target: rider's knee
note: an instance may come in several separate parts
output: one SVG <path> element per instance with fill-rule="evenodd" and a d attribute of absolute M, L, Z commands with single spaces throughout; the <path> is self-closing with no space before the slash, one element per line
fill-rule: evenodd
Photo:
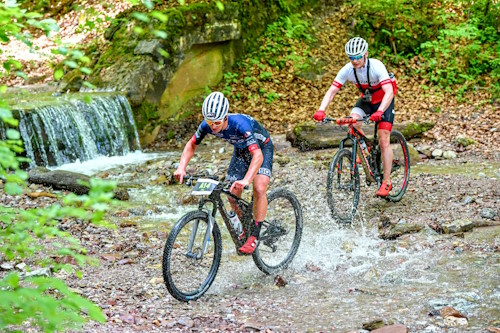
<path fill-rule="evenodd" d="M 263 183 L 257 184 L 254 183 L 253 192 L 255 197 L 261 197 L 266 195 L 267 189 L 267 184 L 261 184 Z"/>

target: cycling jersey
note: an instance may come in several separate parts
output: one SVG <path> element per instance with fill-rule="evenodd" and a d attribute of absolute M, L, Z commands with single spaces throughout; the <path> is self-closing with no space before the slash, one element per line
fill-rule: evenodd
<path fill-rule="evenodd" d="M 371 86 L 372 96 L 371 104 L 376 104 L 381 102 L 385 94 L 381 87 L 387 84 L 392 84 L 390 77 L 384 64 L 380 60 L 370 58 L 366 60 L 370 62 L 370 70 L 369 75 L 370 81 L 370 85 L 368 84 L 367 65 L 359 69 L 354 69 L 351 62 L 347 63 L 338 73 L 332 84 L 336 87 L 340 89 L 346 81 L 352 81 L 359 89 L 363 91 L 370 88 Z M 362 87 L 359 86 L 353 70 L 356 70 L 356 74 Z"/>
<path fill-rule="evenodd" d="M 270 136 L 267 130 L 254 119 L 250 116 L 241 114 L 228 114 L 228 124 L 227 128 L 217 133 L 213 133 L 210 127 L 205 120 L 202 121 L 192 138 L 192 142 L 198 146 L 207 134 L 210 134 L 225 140 L 231 144 L 236 148 L 247 148 L 250 152 L 263 147 L 270 140 Z"/>

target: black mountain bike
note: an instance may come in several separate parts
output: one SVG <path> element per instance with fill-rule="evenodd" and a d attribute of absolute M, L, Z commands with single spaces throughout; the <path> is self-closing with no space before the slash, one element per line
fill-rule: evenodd
<path fill-rule="evenodd" d="M 340 142 L 339 148 L 330 165 L 327 180 L 327 201 L 333 217 L 341 223 L 351 223 L 356 213 L 360 195 L 360 171 L 358 167 L 360 163 L 365 174 L 367 184 L 376 183 L 379 188 L 383 179 L 383 167 L 380 147 L 378 141 L 376 123 L 373 140 L 368 139 L 354 127 L 355 123 L 361 121 L 366 124 L 370 123 L 369 117 L 358 119 L 347 117 L 335 120 L 339 126 L 348 125 L 347 137 Z M 385 199 L 396 203 L 401 200 L 408 186 L 410 175 L 410 158 L 407 143 L 402 133 L 393 129 L 390 134 L 391 147 L 394 155 L 391 170 L 392 189 L 389 195 Z M 347 140 L 351 142 L 352 150 L 345 148 Z M 335 121 L 331 118 L 326 118 L 325 122 Z"/>
<path fill-rule="evenodd" d="M 201 195 L 198 210 L 187 213 L 176 223 L 169 235 L 164 248 L 162 268 L 164 282 L 170 294 L 175 298 L 181 301 L 195 300 L 202 296 L 209 288 L 216 276 L 219 266 L 223 249 L 221 232 L 215 218 L 218 210 L 237 249 L 242 246 L 250 235 L 251 226 L 254 222 L 252 209 L 253 205 L 253 199 L 249 202 L 235 196 L 229 191 L 230 184 L 220 183 L 216 180 L 204 178 L 188 178 L 188 184 L 197 183 L 192 192 L 193 195 Z M 295 256 L 300 243 L 303 225 L 301 205 L 293 193 L 285 189 L 276 189 L 268 194 L 268 208 L 265 221 L 262 226 L 258 243 L 252 256 L 255 263 L 260 270 L 266 274 L 270 274 L 287 267 Z M 222 194 L 231 198 L 235 201 L 242 213 L 241 223 L 245 231 L 244 236 L 238 235 L 229 218 L 225 203 L 229 200 L 224 200 Z"/>

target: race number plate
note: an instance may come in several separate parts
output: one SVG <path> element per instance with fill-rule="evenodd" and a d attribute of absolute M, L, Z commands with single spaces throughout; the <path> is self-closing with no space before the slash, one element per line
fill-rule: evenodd
<path fill-rule="evenodd" d="M 207 195 L 211 194 L 213 190 L 217 185 L 219 182 L 215 180 L 209 179 L 203 179 L 201 178 L 197 180 L 196 184 L 191 193 L 193 195 Z"/>

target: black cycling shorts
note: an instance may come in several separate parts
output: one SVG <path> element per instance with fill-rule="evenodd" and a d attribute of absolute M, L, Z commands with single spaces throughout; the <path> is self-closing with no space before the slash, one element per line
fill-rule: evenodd
<path fill-rule="evenodd" d="M 354 107 L 358 107 L 362 109 L 365 113 L 366 115 L 370 115 L 376 112 L 378 109 L 381 103 L 373 104 L 367 102 L 363 102 L 361 98 L 355 103 Z M 394 98 L 393 98 L 390 105 L 386 110 L 381 121 L 382 122 L 388 122 L 392 124 L 393 124 L 394 118 Z"/>
<path fill-rule="evenodd" d="M 226 177 L 226 181 L 234 182 L 234 181 L 243 179 L 247 172 L 251 162 L 252 156 L 248 149 L 249 148 L 236 148 L 235 146 L 233 153 Z M 261 147 L 262 152 L 263 156 L 263 161 L 261 165 L 257 174 L 265 175 L 271 178 L 273 159 L 274 148 L 271 139 Z"/>

